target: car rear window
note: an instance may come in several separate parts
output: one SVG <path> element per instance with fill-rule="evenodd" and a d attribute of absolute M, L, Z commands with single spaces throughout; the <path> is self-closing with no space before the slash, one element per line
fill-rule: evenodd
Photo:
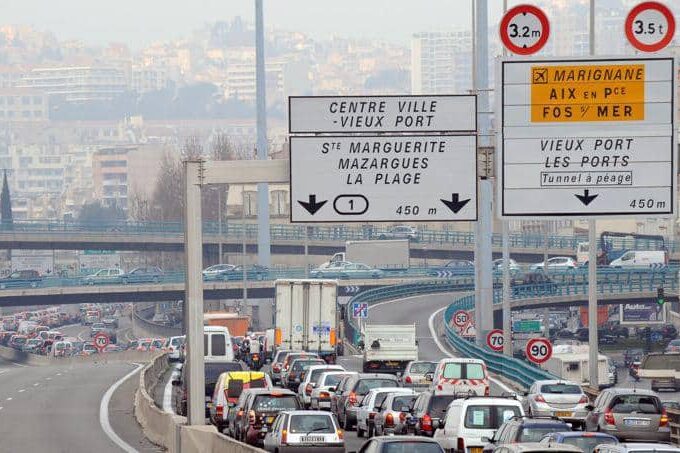
<path fill-rule="evenodd" d="M 540 392 L 546 394 L 581 394 L 582 391 L 579 385 L 559 383 L 557 384 L 545 384 L 540 387 Z"/>
<path fill-rule="evenodd" d="M 436 364 L 432 362 L 418 362 L 412 364 L 410 368 L 409 372 L 415 374 L 424 374 L 429 373 L 434 371 L 436 367 Z"/>
<path fill-rule="evenodd" d="M 399 396 L 394 398 L 393 400 L 391 409 L 395 411 L 400 411 L 404 407 L 409 407 L 412 403 L 417 397 L 417 395 L 407 395 L 403 396 Z"/>
<path fill-rule="evenodd" d="M 564 443 L 567 444 L 573 445 L 580 448 L 582 450 L 587 453 L 592 452 L 597 445 L 604 444 L 614 444 L 619 442 L 615 439 L 607 437 L 586 437 L 580 436 L 578 437 L 568 437 L 564 438 Z"/>
<path fill-rule="evenodd" d="M 276 412 L 286 410 L 295 410 L 300 408 L 296 396 L 292 395 L 259 395 L 255 397 L 252 410 L 264 412 Z"/>
<path fill-rule="evenodd" d="M 547 434 L 560 431 L 568 431 L 571 429 L 566 424 L 556 424 L 552 426 L 528 427 L 523 427 L 520 434 L 519 442 L 538 442 Z"/>
<path fill-rule="evenodd" d="M 633 394 L 629 395 L 622 395 L 615 397 L 610 405 L 612 412 L 622 414 L 638 413 L 649 414 L 660 414 L 662 410 L 662 406 L 658 398 L 654 396 L 646 395 Z"/>
<path fill-rule="evenodd" d="M 362 395 L 366 395 L 370 390 L 374 388 L 385 387 L 397 387 L 398 382 L 396 380 L 381 378 L 371 378 L 367 379 L 360 379 L 357 383 L 354 390 L 357 394 Z"/>
<path fill-rule="evenodd" d="M 225 362 L 217 363 L 205 362 L 205 378 L 206 382 L 216 382 L 220 374 L 224 372 L 233 371 L 242 371 L 242 367 L 240 363 L 236 362 Z"/>
<path fill-rule="evenodd" d="M 345 375 L 327 375 L 324 381 L 324 385 L 327 386 L 336 386 Z"/>
<path fill-rule="evenodd" d="M 516 406 L 488 406 L 477 405 L 475 406 L 469 406 L 466 411 L 464 423 L 466 428 L 481 429 L 498 429 L 504 423 L 513 417 L 521 415 L 519 408 Z"/>
<path fill-rule="evenodd" d="M 292 369 L 295 371 L 303 370 L 307 370 L 310 366 L 315 365 L 324 364 L 323 360 L 310 360 L 306 361 L 296 361 Z"/>
<path fill-rule="evenodd" d="M 455 399 L 455 395 L 434 395 L 430 401 L 429 415 L 434 418 L 441 418 L 445 412 L 450 402 Z"/>
<path fill-rule="evenodd" d="M 212 334 L 211 336 L 212 348 L 211 355 L 218 356 L 222 356 L 226 355 L 226 340 L 224 334 Z"/>
<path fill-rule="evenodd" d="M 304 415 L 292 415 L 289 427 L 290 433 L 335 433 L 335 427 L 330 416 L 325 414 L 315 415 L 308 414 Z"/>
<path fill-rule="evenodd" d="M 442 377 L 448 379 L 485 379 L 484 369 L 482 365 L 477 363 L 462 363 L 452 362 L 445 365 L 443 370 Z"/>
<path fill-rule="evenodd" d="M 436 443 L 420 441 L 402 441 L 400 442 L 391 442 L 384 445 L 382 451 L 386 453 L 411 453 L 415 452 L 420 453 L 441 453 L 442 451 L 441 447 Z"/>

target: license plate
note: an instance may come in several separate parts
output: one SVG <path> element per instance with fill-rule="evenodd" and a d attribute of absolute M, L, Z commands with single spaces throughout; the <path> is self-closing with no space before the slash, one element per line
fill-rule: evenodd
<path fill-rule="evenodd" d="M 650 424 L 650 420 L 638 419 L 624 419 L 624 425 L 631 426 L 649 426 Z"/>
<path fill-rule="evenodd" d="M 274 422 L 275 418 L 274 416 L 269 416 L 267 417 L 266 418 L 266 423 L 270 424 Z"/>
<path fill-rule="evenodd" d="M 555 414 L 556 417 L 570 417 L 574 414 L 572 412 L 568 411 L 557 411 Z"/>
<path fill-rule="evenodd" d="M 470 453 L 482 453 L 483 449 L 482 447 L 472 447 L 469 449 Z"/>
<path fill-rule="evenodd" d="M 322 436 L 303 436 L 300 440 L 304 443 L 323 443 L 324 441 L 324 437 Z"/>

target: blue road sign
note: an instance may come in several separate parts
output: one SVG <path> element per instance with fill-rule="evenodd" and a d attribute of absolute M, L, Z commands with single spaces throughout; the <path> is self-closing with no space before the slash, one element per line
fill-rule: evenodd
<path fill-rule="evenodd" d="M 354 302 L 352 306 L 352 311 L 354 319 L 355 318 L 367 318 L 368 316 L 368 304 L 366 303 Z"/>

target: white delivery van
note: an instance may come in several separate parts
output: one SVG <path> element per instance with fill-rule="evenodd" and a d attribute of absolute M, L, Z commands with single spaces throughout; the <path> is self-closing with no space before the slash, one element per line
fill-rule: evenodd
<path fill-rule="evenodd" d="M 221 326 L 204 326 L 204 351 L 205 361 L 234 361 L 234 355 L 231 338 L 228 328 Z"/>
<path fill-rule="evenodd" d="M 469 358 L 446 358 L 440 360 L 433 375 L 433 380 L 431 388 L 436 392 L 442 394 L 473 394 L 477 396 L 490 396 L 490 385 L 489 376 L 486 365 L 482 360 Z"/>
<path fill-rule="evenodd" d="M 636 267 L 640 268 L 657 267 L 661 267 L 668 264 L 668 259 L 667 252 L 660 250 L 656 250 L 652 251 L 627 251 L 620 257 L 614 260 L 610 263 L 610 267 L 623 268 L 627 268 Z"/>
<path fill-rule="evenodd" d="M 363 336 L 365 345 L 363 356 L 363 373 L 403 373 L 408 363 L 412 361 L 418 360 L 418 349 L 415 324 L 401 325 L 365 324 L 363 331 Z"/>

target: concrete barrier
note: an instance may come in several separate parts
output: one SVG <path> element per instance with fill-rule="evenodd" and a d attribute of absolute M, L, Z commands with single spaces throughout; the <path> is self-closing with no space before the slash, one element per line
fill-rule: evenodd
<path fill-rule="evenodd" d="M 132 330 L 134 335 L 139 338 L 149 337 L 152 338 L 165 338 L 182 335 L 182 328 L 169 327 L 155 323 L 149 320 L 150 315 L 152 317 L 155 310 L 155 305 L 153 303 L 149 305 L 139 304 L 133 308 L 132 321 Z"/>
<path fill-rule="evenodd" d="M 179 416 L 165 412 L 158 408 L 150 395 L 167 368 L 167 359 L 166 354 L 156 356 L 140 373 L 138 389 L 135 394 L 134 415 L 142 427 L 145 434 L 150 441 L 165 448 L 170 453 L 213 453 L 223 452 L 248 453 L 263 452 L 261 450 L 236 441 L 219 433 L 213 425 L 195 426 L 187 426 L 185 417 Z"/>
<path fill-rule="evenodd" d="M 77 356 L 61 358 L 39 355 L 21 351 L 0 345 L 0 357 L 13 362 L 36 366 L 65 365 L 65 366 L 86 363 L 132 362 L 138 362 L 145 363 L 151 361 L 155 353 L 150 352 L 132 351 L 115 352 L 103 354 L 96 354 L 89 356 Z"/>

